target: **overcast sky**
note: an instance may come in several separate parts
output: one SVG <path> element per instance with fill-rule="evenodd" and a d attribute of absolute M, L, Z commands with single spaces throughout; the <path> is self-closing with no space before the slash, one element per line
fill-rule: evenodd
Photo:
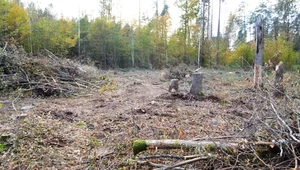
<path fill-rule="evenodd" d="M 99 16 L 99 5 L 100 0 L 21 0 L 26 6 L 29 2 L 33 2 L 37 4 L 37 6 L 43 9 L 50 4 L 54 5 L 53 6 L 53 11 L 58 17 L 63 16 L 69 18 L 78 18 L 79 14 L 81 13 L 87 14 L 90 18 L 94 18 Z M 113 0 L 117 3 L 117 7 L 113 9 L 114 14 L 128 22 L 132 22 L 134 19 L 138 20 L 139 10 L 139 0 Z M 236 0 L 225 0 L 222 4 L 221 24 L 221 28 L 223 28 L 227 21 L 227 18 L 230 12 L 234 12 L 242 1 Z M 172 20 L 173 26 L 172 30 L 179 25 L 179 21 L 180 11 L 174 5 L 175 0 L 166 0 L 167 4 L 169 5 L 169 9 Z M 140 0 L 141 4 L 141 13 L 153 16 L 154 12 L 154 0 Z M 218 4 L 219 0 L 212 0 L 214 9 L 214 17 L 213 34 L 216 35 L 217 21 L 218 16 L 217 14 L 218 8 Z M 254 9 L 258 5 L 260 0 L 253 0 L 249 1 L 246 1 L 247 5 L 247 9 L 246 13 Z M 163 5 L 163 0 L 159 0 L 159 6 L 160 12 Z M 223 30 L 220 31 L 223 32 Z"/>

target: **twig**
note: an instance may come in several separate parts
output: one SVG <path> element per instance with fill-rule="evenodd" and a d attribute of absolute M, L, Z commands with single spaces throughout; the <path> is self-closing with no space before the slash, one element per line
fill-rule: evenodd
<path fill-rule="evenodd" d="M 157 155 L 143 156 L 142 156 L 137 159 L 152 159 L 157 158 L 155 159 L 159 158 L 163 158 L 178 159 L 185 159 L 185 157 L 184 156 L 172 155 L 163 154 L 161 155 Z"/>
<path fill-rule="evenodd" d="M 196 162 L 200 160 L 206 160 L 212 157 L 199 157 L 197 158 L 196 158 L 180 162 L 174 164 L 169 166 L 166 166 L 159 169 L 163 170 L 167 170 L 172 169 L 179 166 L 185 165 L 191 163 Z"/>
<path fill-rule="evenodd" d="M 191 139 L 194 141 L 208 140 L 211 139 L 220 139 L 235 138 L 246 138 L 246 136 L 237 137 L 235 136 L 223 136 L 211 137 L 207 136 L 209 137 L 197 138 Z"/>
<path fill-rule="evenodd" d="M 5 45 L 3 49 L 2 50 L 3 53 L 6 49 L 8 44 L 9 43 L 5 42 Z"/>
<path fill-rule="evenodd" d="M 254 155 L 267 167 L 272 170 L 273 170 L 273 168 L 262 160 L 257 154 L 256 152 L 253 152 Z M 252 149 L 253 149 L 253 148 L 252 147 Z"/>
<path fill-rule="evenodd" d="M 159 158 L 163 158 L 178 159 L 186 160 L 190 159 L 197 158 L 202 155 L 197 155 L 181 156 L 175 155 L 161 154 L 163 155 L 158 155 L 142 156 L 137 159 L 152 159 L 156 158 L 155 159 Z"/>
<path fill-rule="evenodd" d="M 148 161 L 138 161 L 136 162 L 140 165 L 145 165 L 153 167 L 160 168 L 165 167 L 165 165 L 163 164 L 159 164 Z M 185 168 L 174 168 L 174 170 L 185 170 Z"/>
<path fill-rule="evenodd" d="M 297 156 L 295 152 L 294 146 L 291 144 L 292 152 L 294 157 L 295 165 L 294 170 L 297 170 L 298 168 L 298 160 Z"/>
<path fill-rule="evenodd" d="M 300 143 L 300 139 L 299 141 L 293 134 L 293 131 L 292 130 L 286 123 L 279 115 L 273 104 L 274 103 L 270 103 L 273 110 L 277 117 L 289 131 L 289 134 L 291 138 Z"/>

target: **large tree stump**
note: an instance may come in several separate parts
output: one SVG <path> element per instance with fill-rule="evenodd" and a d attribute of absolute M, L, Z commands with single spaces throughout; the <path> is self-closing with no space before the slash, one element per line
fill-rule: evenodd
<path fill-rule="evenodd" d="M 191 94 L 195 96 L 199 96 L 203 93 L 202 88 L 203 73 L 199 72 L 195 72 L 197 73 L 193 73 L 192 76 L 192 85 L 190 91 Z"/>
<path fill-rule="evenodd" d="M 177 93 L 178 89 L 178 79 L 173 79 L 172 78 L 171 83 L 169 87 L 169 92 L 175 92 L 176 91 Z"/>
<path fill-rule="evenodd" d="M 276 71 L 275 75 L 274 86 L 275 89 L 273 94 L 275 97 L 279 97 L 284 95 L 283 78 L 284 69 L 284 65 L 282 61 L 280 61 L 276 66 L 275 73 Z"/>
<path fill-rule="evenodd" d="M 262 55 L 263 47 L 263 29 L 262 25 L 261 18 L 259 15 L 256 24 L 256 49 L 254 71 L 254 88 L 259 89 L 261 89 L 263 86 L 263 53 Z"/>

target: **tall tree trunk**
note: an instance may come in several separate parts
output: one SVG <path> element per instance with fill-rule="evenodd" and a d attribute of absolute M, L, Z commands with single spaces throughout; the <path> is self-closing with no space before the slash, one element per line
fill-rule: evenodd
<path fill-rule="evenodd" d="M 210 25 L 211 24 L 210 21 L 210 0 L 208 0 L 207 5 L 208 5 L 207 12 L 208 13 L 207 16 L 207 36 L 208 40 L 211 40 Z"/>
<path fill-rule="evenodd" d="M 205 30 L 205 16 L 206 10 L 205 12 L 206 2 L 204 1 L 202 1 L 202 16 L 201 23 L 202 27 L 201 38 L 201 45 L 203 50 L 204 44 Z M 204 61 L 204 51 L 202 50 L 202 51 L 200 55 L 202 55 L 202 61 Z"/>
<path fill-rule="evenodd" d="M 187 63 L 187 22 L 188 24 L 187 17 L 187 9 L 188 3 L 187 5 L 187 0 L 186 0 L 185 5 L 185 11 L 184 26 L 184 63 Z"/>
<path fill-rule="evenodd" d="M 261 89 L 263 86 L 263 65 L 262 67 L 263 61 L 263 57 L 262 53 L 263 47 L 263 28 L 261 19 L 261 15 L 260 17 L 259 15 L 256 24 L 256 49 L 254 71 L 254 88 L 259 89 Z"/>
<path fill-rule="evenodd" d="M 219 59 L 220 45 L 220 22 L 221 8 L 221 0 L 219 0 L 219 13 L 218 24 L 218 28 L 217 32 L 218 30 L 217 35 L 217 50 L 216 63 L 218 67 L 219 64 Z"/>
<path fill-rule="evenodd" d="M 198 44 L 199 42 L 198 47 L 198 63 L 197 61 L 198 65 L 198 68 L 200 68 L 201 64 L 201 36 L 200 31 L 201 27 L 203 27 L 202 23 L 203 25 L 202 19 L 204 19 L 200 17 L 201 15 L 201 0 L 199 0 L 199 27 L 198 42 L 199 40 Z M 203 11 L 202 12 L 203 14 Z"/>
<path fill-rule="evenodd" d="M 135 67 L 134 53 L 134 31 L 132 28 L 131 39 L 131 49 L 132 63 L 132 67 Z"/>

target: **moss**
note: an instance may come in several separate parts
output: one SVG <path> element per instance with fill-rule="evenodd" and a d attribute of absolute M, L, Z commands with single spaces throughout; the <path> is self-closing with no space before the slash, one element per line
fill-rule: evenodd
<path fill-rule="evenodd" d="M 179 142 L 177 139 L 174 143 L 175 148 L 177 145 L 178 147 Z"/>
<path fill-rule="evenodd" d="M 134 155 L 138 154 L 138 153 L 147 149 L 147 145 L 145 140 L 136 140 L 135 142 L 134 140 L 133 147 L 133 151 Z"/>
<path fill-rule="evenodd" d="M 214 144 L 209 144 L 203 147 L 205 148 L 205 149 L 212 152 L 213 150 L 214 152 L 216 148 Z"/>

